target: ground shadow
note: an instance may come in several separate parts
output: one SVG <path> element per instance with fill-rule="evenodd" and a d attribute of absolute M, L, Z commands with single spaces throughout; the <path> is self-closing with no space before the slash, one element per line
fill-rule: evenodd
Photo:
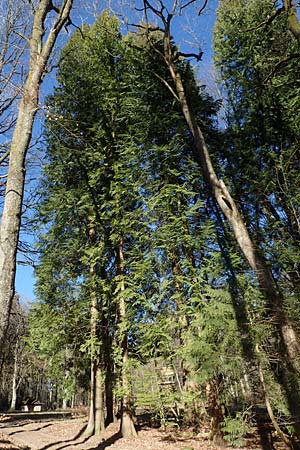
<path fill-rule="evenodd" d="M 260 442 L 261 448 L 264 450 L 274 450 L 273 440 L 271 431 L 270 426 L 262 423 L 258 423 L 258 428 L 257 426 Z"/>
<path fill-rule="evenodd" d="M 75 441 L 80 438 L 83 434 L 83 433 L 86 428 L 86 423 L 79 431 L 75 436 L 67 440 L 61 441 L 57 441 L 53 443 L 48 444 L 40 449 L 40 450 L 44 450 L 51 449 L 54 445 L 63 444 L 69 443 Z M 78 444 L 70 444 L 73 446 L 79 445 L 85 442 L 90 438 L 88 437 L 82 441 Z M 59 447 L 62 448 L 66 448 L 66 446 L 62 446 L 64 447 Z"/>
<path fill-rule="evenodd" d="M 115 443 L 117 441 L 122 438 L 122 436 L 120 432 L 118 432 L 114 434 L 114 435 L 107 439 L 106 440 L 95 447 L 90 448 L 89 450 L 104 450 Z"/>
<path fill-rule="evenodd" d="M 51 447 L 55 446 L 59 444 L 63 444 L 63 445 L 55 449 L 57 450 L 61 450 L 66 449 L 70 447 L 74 447 L 79 446 L 86 442 L 91 438 L 87 437 L 79 442 L 78 443 L 74 442 L 77 439 L 82 435 L 81 431 L 75 438 L 76 439 L 70 439 L 66 441 L 58 441 L 54 443 L 49 444 L 41 448 L 40 450 L 51 450 Z M 106 440 L 95 447 L 88 449 L 91 450 L 104 450 L 108 447 L 112 445 L 118 440 L 122 437 L 120 432 L 118 432 Z"/>
<path fill-rule="evenodd" d="M 12 450 L 20 450 L 20 446 L 18 446 L 11 441 L 12 440 L 6 439 L 0 439 L 0 447 L 1 449 L 1 444 L 8 444 L 10 445 L 9 449 Z M 25 450 L 30 450 L 30 447 L 26 446 L 23 446 L 22 449 Z"/>
<path fill-rule="evenodd" d="M 26 432 L 28 431 L 32 432 L 39 431 L 42 429 L 46 428 L 52 425 L 53 424 L 48 424 L 41 426 L 35 429 L 25 430 L 24 429 L 17 431 L 10 432 L 9 435 L 10 436 L 20 433 Z"/>
<path fill-rule="evenodd" d="M 59 441 L 48 444 L 40 449 L 41 450 L 51 449 L 51 447 L 61 444 L 64 444 L 61 446 L 56 448 L 55 450 L 59 450 L 66 449 L 69 447 L 75 447 L 81 445 L 86 442 L 91 438 L 89 436 L 79 441 L 81 442 L 76 443 L 74 439 L 72 439 L 64 441 Z"/>

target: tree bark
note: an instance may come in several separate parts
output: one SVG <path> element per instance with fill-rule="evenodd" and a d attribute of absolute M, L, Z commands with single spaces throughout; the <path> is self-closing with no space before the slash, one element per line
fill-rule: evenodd
<path fill-rule="evenodd" d="M 18 348 L 18 342 L 15 347 L 14 362 L 14 367 L 12 385 L 12 396 L 10 408 L 10 411 L 15 411 L 16 409 L 17 398 L 18 382 L 18 360 L 17 356 Z"/>
<path fill-rule="evenodd" d="M 300 24 L 297 13 L 297 8 L 294 0 L 284 0 L 284 6 L 285 10 L 287 13 L 287 24 L 288 28 L 297 40 L 299 44 L 300 42 Z"/>
<path fill-rule="evenodd" d="M 89 414 L 88 423 L 86 428 L 84 432 L 84 436 L 92 436 L 94 432 L 95 426 L 95 390 L 96 366 L 95 361 L 91 359 L 90 378 L 90 389 L 89 410 Z"/>
<path fill-rule="evenodd" d="M 24 89 L 24 93 L 20 101 L 17 118 L 10 149 L 10 156 L 3 211 L 0 229 L 0 347 L 2 347 L 9 321 L 11 306 L 15 288 L 16 258 L 20 229 L 25 177 L 25 159 L 30 144 L 34 120 L 38 107 L 40 85 L 50 56 L 54 45 L 61 30 L 68 18 L 72 5 L 72 0 L 64 0 L 52 27 L 44 41 L 45 30 L 44 25 L 47 17 L 52 8 L 52 0 L 40 0 L 34 15 L 31 37 L 29 41 L 30 51 L 29 70 Z"/>
<path fill-rule="evenodd" d="M 224 419 L 223 413 L 219 398 L 220 396 L 220 382 L 217 377 L 211 379 L 207 385 L 206 390 L 208 406 L 208 410 L 211 417 L 211 427 L 210 438 L 215 445 L 220 446 L 224 446 L 225 442 L 223 438 L 223 433 L 221 429 L 221 425 Z"/>
<path fill-rule="evenodd" d="M 96 368 L 95 381 L 95 425 L 94 434 L 99 436 L 104 429 L 105 427 L 104 415 L 103 392 L 103 387 L 102 372 L 99 366 Z"/>
<path fill-rule="evenodd" d="M 106 412 L 105 425 L 107 426 L 115 421 L 114 410 L 114 397 L 113 393 L 114 379 L 114 366 L 112 358 L 112 341 L 108 331 L 103 335 L 103 343 L 105 371 L 105 400 Z M 107 322 L 104 326 L 105 330 L 108 330 L 108 325 Z"/>
<path fill-rule="evenodd" d="M 190 107 L 181 76 L 174 63 L 171 43 L 170 24 L 172 17 L 171 15 L 165 23 L 164 58 L 169 70 L 174 83 L 177 95 L 182 111 L 193 137 L 196 151 L 196 156 L 201 166 L 204 178 L 224 215 L 232 227 L 235 238 L 245 258 L 254 272 L 258 280 L 261 290 L 267 301 L 267 307 L 269 315 L 274 324 L 278 330 L 284 348 L 289 358 L 291 366 L 300 373 L 300 348 L 299 339 L 291 322 L 284 310 L 283 303 L 283 298 L 277 287 L 271 271 L 255 247 L 235 202 L 231 196 L 223 180 L 218 178 L 214 169 L 204 137 Z"/>
<path fill-rule="evenodd" d="M 124 278 L 124 266 L 123 243 L 122 239 L 120 239 L 117 246 L 117 274 L 119 278 L 120 295 L 118 301 L 118 305 L 120 337 L 122 356 L 121 378 L 122 396 L 123 394 L 121 405 L 121 420 L 120 431 L 123 437 L 128 438 L 132 438 L 137 436 L 137 434 L 134 423 L 134 415 L 132 409 L 131 389 L 130 382 L 128 378 L 128 342 L 126 322 L 126 304 L 124 296 L 125 287 Z"/>
<path fill-rule="evenodd" d="M 104 428 L 103 394 L 102 380 L 102 376 L 100 368 L 99 354 L 96 348 L 97 333 L 99 320 L 98 301 L 95 279 L 96 275 L 95 263 L 92 261 L 90 269 L 91 294 L 90 295 L 90 318 L 91 360 L 90 383 L 90 394 L 89 417 L 87 426 L 84 435 L 87 436 L 91 436 L 94 434 L 99 435 Z M 93 242 L 95 235 L 95 230 L 93 226 L 89 230 L 90 237 Z"/>

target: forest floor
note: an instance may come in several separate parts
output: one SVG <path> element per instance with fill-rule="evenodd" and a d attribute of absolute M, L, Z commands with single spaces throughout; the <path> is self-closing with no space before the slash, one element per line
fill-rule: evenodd
<path fill-rule="evenodd" d="M 0 418 L 0 450 L 122 450 L 213 450 L 218 449 L 209 441 L 206 432 L 195 434 L 191 430 L 177 431 L 176 429 L 164 430 L 157 428 L 152 428 L 145 425 L 140 428 L 137 439 L 125 439 L 120 436 L 118 423 L 109 425 L 101 436 L 95 436 L 88 438 L 81 436 L 86 424 L 86 419 L 81 417 L 66 420 L 44 419 L 16 419 L 8 422 L 3 414 Z M 261 449 L 267 450 L 276 449 L 285 449 L 278 443 L 274 446 L 269 442 L 260 440 L 258 432 L 254 432 L 240 449 L 254 450 Z"/>

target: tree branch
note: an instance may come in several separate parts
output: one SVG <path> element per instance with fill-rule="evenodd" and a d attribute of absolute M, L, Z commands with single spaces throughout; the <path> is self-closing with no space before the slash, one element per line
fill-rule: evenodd
<path fill-rule="evenodd" d="M 270 74 L 267 76 L 263 82 L 263 83 L 267 83 L 275 74 L 280 68 L 285 66 L 289 62 L 294 59 L 298 58 L 299 60 L 300 56 L 300 53 L 297 53 L 289 55 L 287 57 L 282 60 L 278 62 L 272 70 Z"/>
<path fill-rule="evenodd" d="M 186 58 L 194 58 L 198 61 L 201 61 L 203 55 L 203 51 L 199 51 L 199 53 L 198 54 L 194 53 L 189 53 L 177 52 L 178 57 L 179 56 L 182 56 Z"/>
<path fill-rule="evenodd" d="M 285 8 L 283 7 L 281 7 L 278 9 L 273 13 L 269 16 L 268 15 L 267 19 L 256 26 L 248 29 L 242 30 L 245 32 L 249 32 L 257 30 L 263 27 L 264 26 L 269 26 L 278 16 L 284 12 L 285 12 Z"/>
<path fill-rule="evenodd" d="M 165 85 L 174 97 L 178 102 L 180 101 L 179 98 L 176 93 L 167 81 L 158 74 L 155 72 L 153 72 L 156 77 Z"/>

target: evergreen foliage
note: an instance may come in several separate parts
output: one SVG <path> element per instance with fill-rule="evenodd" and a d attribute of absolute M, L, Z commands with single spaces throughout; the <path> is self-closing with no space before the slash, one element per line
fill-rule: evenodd
<path fill-rule="evenodd" d="M 122 421 L 126 412 L 132 421 L 134 407 L 153 414 L 162 425 L 200 424 L 201 420 L 211 419 L 212 438 L 217 432 L 233 445 L 241 445 L 252 415 L 269 404 L 275 419 L 285 417 L 279 425 L 292 436 L 297 427 L 289 426 L 292 392 L 298 393 L 299 375 L 287 378 L 277 326 L 270 319 L 269 308 L 253 274 L 241 257 L 234 238 L 203 178 L 190 129 L 172 92 L 173 81 L 162 58 L 164 38 L 160 30 L 147 35 L 142 25 L 138 32 L 122 36 L 118 20 L 106 11 L 91 25 L 85 25 L 71 37 L 61 55 L 55 91 L 48 99 L 45 157 L 38 210 L 40 259 L 36 273 L 38 302 L 32 307 L 27 348 L 44 363 L 44 372 L 61 390 L 60 403 L 72 402 L 79 388 L 88 389 L 88 371 L 95 372 L 90 391 L 105 391 L 108 421 L 121 409 Z M 182 78 L 193 113 L 205 134 L 215 164 L 233 193 L 256 247 L 271 267 L 288 315 L 299 329 L 299 159 L 298 80 L 292 75 L 298 68 L 298 44 L 289 33 L 283 14 L 265 26 L 263 22 L 274 13 L 274 1 L 220 1 L 215 32 L 215 57 L 226 99 L 226 126 L 221 131 L 217 129 L 216 120 L 220 103 L 207 94 L 204 86 L 198 86 L 192 66 L 181 57 L 175 59 L 176 69 Z M 178 53 L 173 42 L 172 52 Z"/>

